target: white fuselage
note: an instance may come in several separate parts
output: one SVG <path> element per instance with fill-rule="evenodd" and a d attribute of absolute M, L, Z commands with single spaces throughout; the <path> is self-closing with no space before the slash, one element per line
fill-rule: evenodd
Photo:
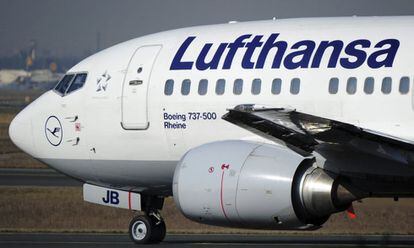
<path fill-rule="evenodd" d="M 68 73 L 88 72 L 87 80 L 83 88 L 63 97 L 52 90 L 47 92 L 23 111 L 16 120 L 15 127 L 20 125 L 20 134 L 10 132 L 17 145 L 34 157 L 65 173 L 92 183 L 138 191 L 146 191 L 171 195 L 171 186 L 175 165 L 185 152 L 194 147 L 212 141 L 234 139 L 265 140 L 221 119 L 228 109 L 240 104 L 254 104 L 295 109 L 310 114 L 353 124 L 407 140 L 414 140 L 413 83 L 411 59 L 414 48 L 413 35 L 414 17 L 375 17 L 370 18 L 330 18 L 281 20 L 218 25 L 188 28 L 155 34 L 136 39 L 114 46 L 86 59 L 71 69 Z M 272 34 L 278 34 L 276 41 L 284 41 L 287 45 L 286 52 L 279 57 L 283 60 L 278 68 L 272 68 L 277 49 L 270 50 L 266 57 L 259 58 L 266 42 Z M 56 116 L 61 123 L 63 133 L 62 142 L 57 146 L 51 145 L 45 137 L 45 122 L 51 116 Z M 344 44 L 334 66 L 330 66 L 333 51 L 328 49 L 322 55 L 319 65 L 312 67 L 317 49 L 325 41 L 340 41 Z M 249 60 L 245 57 L 249 47 L 238 47 L 232 60 L 226 61 L 230 48 L 225 46 L 246 34 L 251 36 L 244 39 L 244 43 L 251 43 L 256 36 L 257 42 Z M 398 40 L 399 44 L 395 51 L 372 59 L 385 60 L 388 64 L 377 68 L 368 62 L 370 56 L 376 52 L 393 47 L 377 44 L 386 39 Z M 204 61 L 211 61 L 216 51 L 220 51 L 220 43 L 224 50 L 217 58 L 218 64 L 205 68 L 196 61 L 205 45 L 211 43 L 211 48 Z M 305 50 L 310 54 L 298 56 L 291 61 L 301 63 L 299 68 L 288 68 L 293 63 L 283 62 L 291 53 Z M 357 40 L 368 40 L 371 44 L 363 43 L 349 47 L 366 53 L 355 56 L 346 52 L 347 45 Z M 365 79 L 373 77 L 374 85 L 372 94 L 367 94 L 364 90 Z M 234 94 L 233 87 L 236 79 L 243 79 L 243 89 L 241 95 Z M 328 90 L 331 78 L 338 78 L 338 92 L 332 95 Z M 216 94 L 216 82 L 220 79 L 226 80 L 224 94 Z M 189 95 L 183 95 L 181 91 L 182 82 L 188 78 L 191 82 Z M 208 83 L 206 95 L 200 95 L 198 91 L 199 81 L 206 79 Z M 300 90 L 296 95 L 291 92 L 291 82 L 295 78 L 300 80 Z M 260 93 L 252 94 L 252 83 L 254 79 L 261 79 Z M 400 79 L 408 76 L 409 82 L 408 92 L 399 89 Z M 275 79 L 281 79 L 280 93 L 272 94 L 272 84 Z M 188 37 L 195 37 L 180 56 L 176 54 Z M 174 80 L 172 95 L 165 95 L 166 80 Z M 356 92 L 346 90 L 349 78 L 356 78 Z M 392 81 L 390 94 L 383 88 L 383 79 L 389 77 Z M 172 68 L 172 61 L 177 56 L 183 68 Z M 291 47 L 301 41 L 311 41 L 302 46 Z M 346 62 L 356 68 L 347 68 Z M 104 89 L 98 90 L 104 81 Z M 313 41 L 315 48 L 310 47 Z M 129 83 L 136 80 L 137 84 Z"/>

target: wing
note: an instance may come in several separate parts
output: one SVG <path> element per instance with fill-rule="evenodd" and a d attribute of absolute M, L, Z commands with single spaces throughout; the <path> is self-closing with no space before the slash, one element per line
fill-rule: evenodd
<path fill-rule="evenodd" d="M 359 151 L 409 164 L 414 164 L 414 143 L 406 140 L 349 124 L 333 120 L 307 114 L 284 108 L 272 108 L 258 107 L 254 105 L 239 105 L 226 114 L 221 118 L 236 125 L 244 128 L 264 137 L 275 141 L 284 143 L 292 149 L 299 153 L 304 154 L 313 152 L 319 146 L 326 143 L 352 147 Z"/>

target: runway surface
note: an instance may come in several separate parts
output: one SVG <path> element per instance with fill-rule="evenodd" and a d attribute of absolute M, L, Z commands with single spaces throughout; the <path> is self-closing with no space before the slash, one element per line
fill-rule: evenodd
<path fill-rule="evenodd" d="M 336 247 L 340 246 L 355 247 L 367 246 L 372 247 L 392 246 L 407 247 L 414 245 L 414 236 L 310 236 L 277 236 L 255 235 L 235 235 L 229 234 L 215 235 L 167 235 L 165 241 L 159 244 L 149 246 L 152 247 L 232 247 L 299 247 Z M 42 247 L 46 248 L 53 247 L 74 247 L 78 248 L 87 247 L 138 247 L 130 241 L 126 234 L 58 234 L 14 233 L 4 233 L 0 235 L 0 247 Z"/>
<path fill-rule="evenodd" d="M 0 168 L 0 186 L 82 186 L 82 183 L 76 180 L 59 173 L 52 169 L 20 169 L 4 168 Z"/>

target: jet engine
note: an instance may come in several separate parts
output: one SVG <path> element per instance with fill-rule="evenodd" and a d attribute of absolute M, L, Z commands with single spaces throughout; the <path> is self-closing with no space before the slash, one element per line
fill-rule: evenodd
<path fill-rule="evenodd" d="M 237 140 L 210 143 L 194 148 L 184 155 L 176 168 L 173 183 L 173 194 L 176 204 L 182 213 L 188 218 L 198 222 L 213 225 L 265 229 L 315 229 L 324 223 L 329 217 L 333 213 L 345 210 L 357 197 L 341 184 L 341 180 L 335 175 L 315 166 L 315 157 L 304 157 L 283 146 Z"/>

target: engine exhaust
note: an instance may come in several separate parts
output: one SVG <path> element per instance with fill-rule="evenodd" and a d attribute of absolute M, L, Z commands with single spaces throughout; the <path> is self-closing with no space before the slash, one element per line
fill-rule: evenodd
<path fill-rule="evenodd" d="M 311 167 L 304 173 L 301 185 L 301 197 L 302 203 L 307 213 L 313 217 L 323 217 L 328 215 L 346 210 L 351 205 L 353 201 L 361 199 L 364 197 L 362 193 L 352 188 L 338 177 L 320 168 Z"/>

